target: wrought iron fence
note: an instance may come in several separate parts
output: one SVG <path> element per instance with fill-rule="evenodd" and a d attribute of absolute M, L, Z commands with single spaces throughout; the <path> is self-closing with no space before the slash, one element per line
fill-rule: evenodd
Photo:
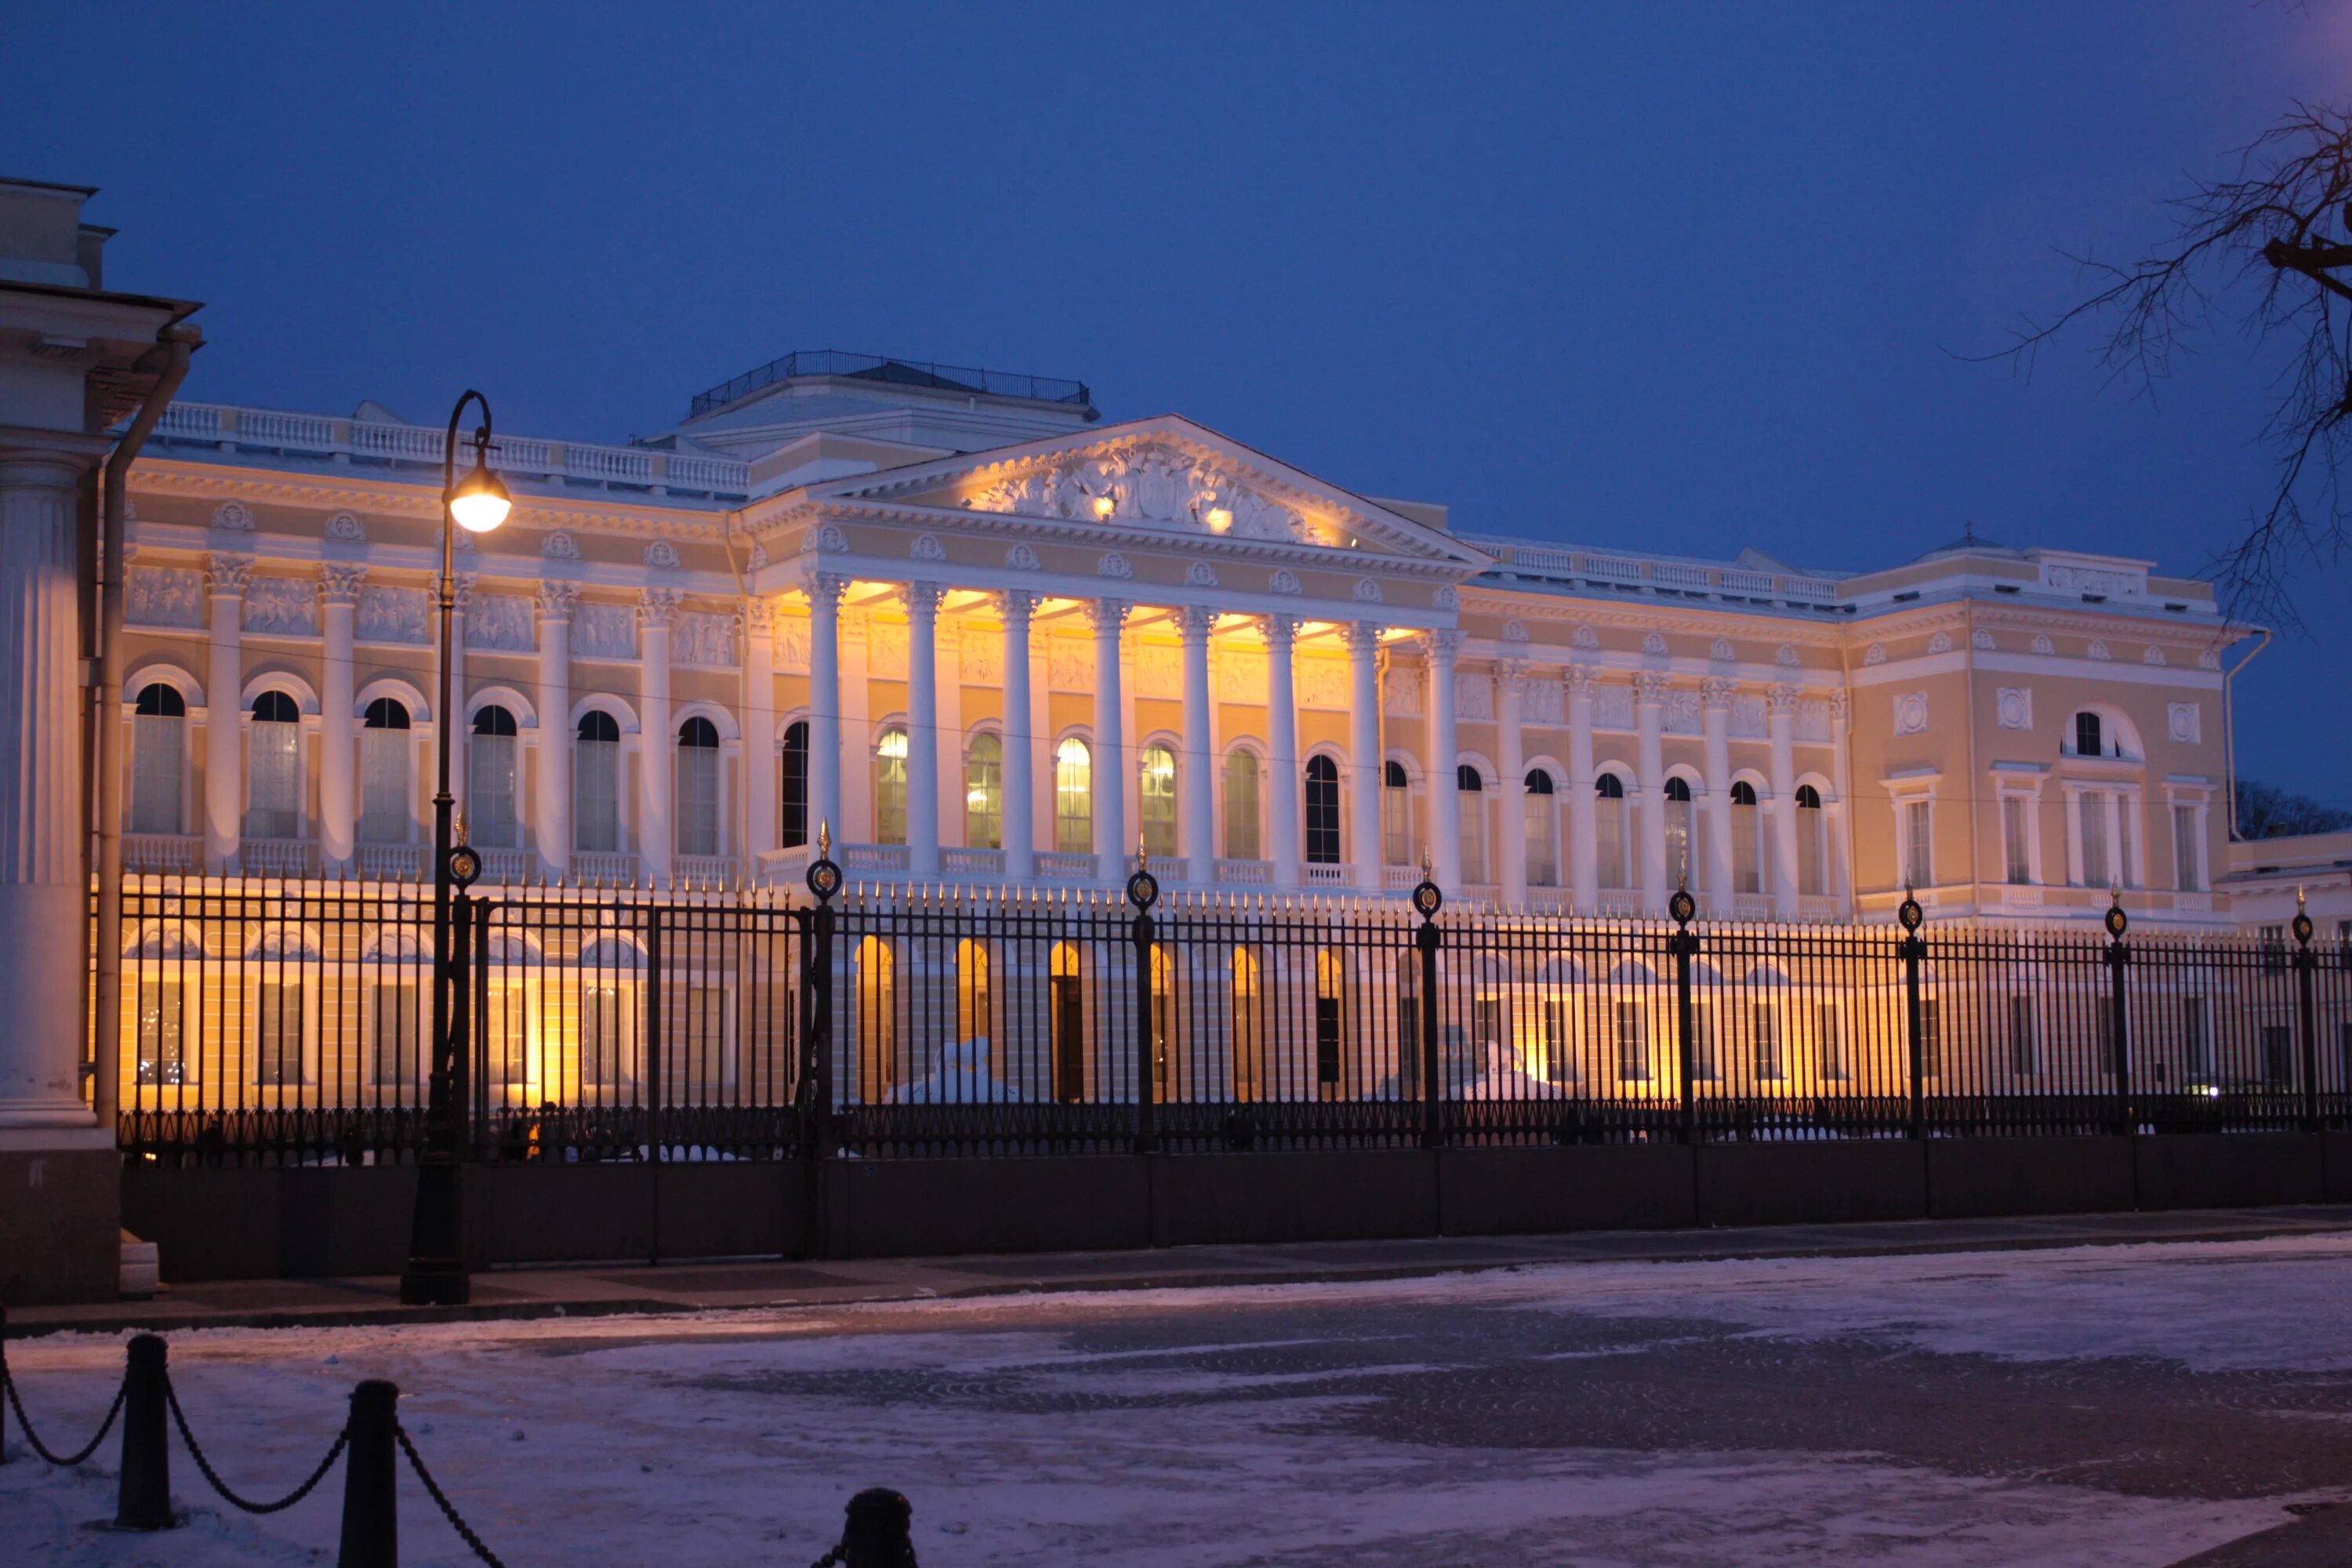
<path fill-rule="evenodd" d="M 2313 945 L 2307 920 L 2293 942 L 2128 932 L 2117 909 L 2108 933 L 2006 927 L 1795 926 L 1445 912 L 1429 887 L 1415 901 L 1188 894 L 1163 900 L 1146 876 L 1118 891 L 842 889 L 837 867 L 817 863 L 822 897 L 537 889 L 474 900 L 459 970 L 467 1030 L 458 1096 L 474 1156 L 505 1163 L 874 1156 L 2280 1130 L 2352 1123 L 2352 947 Z M 429 889 L 146 876 L 124 890 L 124 1015 L 105 1068 L 117 1075 L 121 1147 L 157 1161 L 327 1163 L 407 1160 L 423 1147 L 432 972 Z"/>

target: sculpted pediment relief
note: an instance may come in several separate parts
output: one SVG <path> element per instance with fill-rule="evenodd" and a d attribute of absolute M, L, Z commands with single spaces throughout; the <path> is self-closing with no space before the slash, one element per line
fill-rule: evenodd
<path fill-rule="evenodd" d="M 1249 539 L 1341 546 L 1349 537 L 1337 522 L 1276 499 L 1243 482 L 1236 474 L 1214 460 L 1168 443 L 1147 443 L 1108 451 L 1066 455 L 1035 460 L 1007 471 L 976 477 L 956 501 L 966 510 L 1066 520 L 1162 527 Z"/>

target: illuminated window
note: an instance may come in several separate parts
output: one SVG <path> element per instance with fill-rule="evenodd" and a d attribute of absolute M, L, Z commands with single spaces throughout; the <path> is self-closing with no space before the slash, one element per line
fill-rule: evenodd
<path fill-rule="evenodd" d="M 1558 821 L 1555 787 L 1551 775 L 1539 768 L 1526 774 L 1523 800 L 1526 848 L 1526 876 L 1529 886 L 1547 887 L 1558 885 Z"/>
<path fill-rule="evenodd" d="M 1817 896 L 1825 893 L 1829 858 L 1826 819 L 1820 793 L 1811 784 L 1799 785 L 1794 797 L 1796 813 L 1799 890 L 1801 895 Z"/>
<path fill-rule="evenodd" d="M 255 839 L 292 838 L 299 834 L 303 793 L 299 710 L 293 699 L 284 691 L 264 691 L 253 701 L 248 739 L 247 808 L 243 836 Z"/>
<path fill-rule="evenodd" d="M 1934 886 L 1931 805 L 1927 799 L 1912 799 L 1900 805 L 1901 847 L 1905 879 L 1907 886 L 1915 888 Z"/>
<path fill-rule="evenodd" d="M 2032 881 L 2032 847 L 2030 840 L 2030 817 L 2032 803 L 2030 797 L 2007 794 L 2001 797 L 2000 805 L 2006 881 L 2012 885 L 2029 885 Z"/>
<path fill-rule="evenodd" d="M 888 942 L 871 934 L 860 940 L 855 952 L 855 997 L 852 1037 L 857 1103 L 878 1104 L 887 1101 L 898 1082 L 898 1020 L 896 1011 L 895 955 Z"/>
<path fill-rule="evenodd" d="M 720 740 L 716 727 L 709 719 L 698 716 L 688 719 L 678 729 L 676 777 L 677 852 L 683 855 L 713 857 L 720 853 Z"/>
<path fill-rule="evenodd" d="M 1258 757 L 1249 751 L 1237 749 L 1227 754 L 1223 767 L 1225 815 L 1225 858 L 1239 860 L 1261 859 L 1260 769 Z"/>
<path fill-rule="evenodd" d="M 959 941 L 956 949 L 958 1040 L 967 1042 L 987 1038 L 992 1033 L 990 952 L 984 944 L 969 937 Z M 975 1060 L 969 1069 L 976 1073 L 981 1069 Z"/>
<path fill-rule="evenodd" d="M 177 834 L 184 830 L 184 789 L 186 740 L 185 705 L 180 692 L 169 685 L 155 683 L 142 689 L 136 699 L 132 724 L 132 762 L 128 828 L 136 833 Z"/>
<path fill-rule="evenodd" d="M 1752 1008 L 1752 1042 L 1755 1076 L 1759 1081 L 1774 1082 L 1786 1077 L 1780 1005 L 1769 1002 L 1756 1002 Z"/>
<path fill-rule="evenodd" d="M 2183 891 L 2200 891 L 2205 889 L 2203 837 L 2199 827 L 2200 808 L 2194 805 L 2176 804 L 2171 808 L 2177 887 Z"/>
<path fill-rule="evenodd" d="M 1075 737 L 1064 740 L 1055 750 L 1055 762 L 1056 847 L 1059 852 L 1076 854 L 1094 850 L 1091 801 L 1091 759 L 1088 746 Z"/>
<path fill-rule="evenodd" d="M 795 721 L 785 730 L 780 754 L 780 847 L 805 847 L 810 839 L 808 818 L 808 768 L 809 730 L 805 721 Z"/>
<path fill-rule="evenodd" d="M 253 1015 L 255 1084 L 264 1087 L 295 1087 L 309 1082 L 305 1048 L 305 991 L 301 982 L 267 980 L 258 984 Z"/>
<path fill-rule="evenodd" d="M 1602 773 L 1595 778 L 1595 857 L 1597 886 L 1605 889 L 1621 889 L 1627 885 L 1625 859 L 1627 841 L 1625 827 L 1626 805 L 1622 782 L 1615 773 Z"/>
<path fill-rule="evenodd" d="M 370 1067 L 373 1084 L 385 1089 L 414 1089 L 422 1083 L 419 1064 L 423 1032 L 418 1005 L 418 986 L 411 982 L 386 981 L 369 984 L 366 989 Z"/>
<path fill-rule="evenodd" d="M 478 710 L 468 737 L 467 777 L 468 833 L 472 843 L 488 847 L 516 847 L 519 843 L 517 723 L 509 709 L 493 704 Z"/>
<path fill-rule="evenodd" d="M 1695 865 L 1696 845 L 1696 820 L 1693 794 L 1687 780 L 1673 776 L 1664 783 L 1666 871 L 1669 883 L 1681 889 L 1698 886 Z"/>
<path fill-rule="evenodd" d="M 1140 827 L 1145 853 L 1152 858 L 1169 858 L 1178 854 L 1178 816 L 1176 763 L 1172 751 L 1162 745 L 1154 744 L 1144 747 L 1139 757 Z"/>
<path fill-rule="evenodd" d="M 1230 995 L 1233 1090 L 1235 1100 L 1246 1102 L 1258 1099 L 1264 1021 L 1261 1011 L 1260 963 L 1255 952 L 1246 947 L 1236 947 L 1232 951 Z"/>
<path fill-rule="evenodd" d="M 360 740 L 360 785 L 361 809 L 357 828 L 360 840 L 372 843 L 404 843 L 410 838 L 413 820 L 411 806 L 411 717 L 406 706 L 393 698 L 380 698 L 370 703 L 364 712 Z"/>
<path fill-rule="evenodd" d="M 187 1087 L 198 1084 L 202 1053 L 189 1049 L 184 1025 L 188 1020 L 187 998 L 178 976 L 140 979 L 138 992 L 136 1082 L 142 1086 Z"/>
<path fill-rule="evenodd" d="M 574 849 L 583 852 L 616 852 L 622 847 L 619 813 L 620 729 L 613 715 L 600 710 L 592 710 L 581 717 L 576 732 L 573 775 L 574 814 Z"/>
<path fill-rule="evenodd" d="M 1483 777 L 1475 765 L 1462 763 L 1456 769 L 1460 836 L 1461 879 L 1466 884 L 1482 884 L 1487 881 L 1486 796 Z"/>
<path fill-rule="evenodd" d="M 996 734 L 985 732 L 973 736 L 966 753 L 965 845 L 971 848 L 997 849 L 1002 847 L 1002 742 Z"/>
<path fill-rule="evenodd" d="M 1085 1000 L 1079 950 L 1070 942 L 1055 942 L 1049 954 L 1049 1016 L 1055 1100 L 1066 1104 L 1084 1101 L 1087 1086 L 1085 1031 Z"/>
<path fill-rule="evenodd" d="M 1381 800 L 1384 861 L 1388 864 L 1401 866 L 1412 864 L 1411 795 L 1409 775 L 1402 763 L 1392 760 L 1384 764 Z"/>
<path fill-rule="evenodd" d="M 903 727 L 892 726 L 882 731 L 876 743 L 874 772 L 874 819 L 877 844 L 903 845 L 908 842 L 907 779 L 909 745 L 907 732 Z"/>
<path fill-rule="evenodd" d="M 1305 808 L 1306 860 L 1317 864 L 1338 864 L 1342 858 L 1339 769 L 1328 756 L 1319 755 L 1309 758 L 1305 772 Z"/>

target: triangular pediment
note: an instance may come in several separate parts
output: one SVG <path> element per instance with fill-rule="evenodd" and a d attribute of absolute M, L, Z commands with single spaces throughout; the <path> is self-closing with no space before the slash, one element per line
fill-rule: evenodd
<path fill-rule="evenodd" d="M 811 500 L 1024 517 L 1124 533 L 1154 532 L 1355 550 L 1477 569 L 1487 563 L 1486 556 L 1437 530 L 1286 465 L 1190 420 L 1168 416 L 810 486 Z"/>

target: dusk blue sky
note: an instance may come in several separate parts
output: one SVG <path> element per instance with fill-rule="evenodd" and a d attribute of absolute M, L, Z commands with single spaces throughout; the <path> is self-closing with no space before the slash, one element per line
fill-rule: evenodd
<path fill-rule="evenodd" d="M 1177 410 L 1358 491 L 1450 502 L 1458 527 L 1707 555 L 1754 546 L 1805 567 L 1886 565 L 1958 534 L 2144 555 L 2176 572 L 2200 568 L 2264 492 L 2264 364 L 2228 323 L 2152 402 L 2101 384 L 2086 336 L 2047 355 L 2031 381 L 1951 354 L 1995 348 L 2020 316 L 2060 309 L 2081 285 L 2061 247 L 2122 258 L 2162 230 L 2161 200 L 2226 161 L 2294 99 L 2352 98 L 2352 26 L 2331 5 L 2016 4 L 2011 5 L 1448 5 L 397 7 L 10 8 L 0 134 L 6 174 L 104 187 L 89 216 L 118 227 L 108 281 L 205 301 L 193 398 L 347 413 L 363 396 L 430 422 L 472 384 L 514 431 L 614 440 L 675 422 L 693 393 L 793 347 L 834 347 L 1086 378 L 1109 419 Z M 2352 805 L 2352 639 L 2345 570 L 2326 569 L 2302 589 L 2310 635 L 2283 637 L 2238 682 L 2242 770 Z"/>

